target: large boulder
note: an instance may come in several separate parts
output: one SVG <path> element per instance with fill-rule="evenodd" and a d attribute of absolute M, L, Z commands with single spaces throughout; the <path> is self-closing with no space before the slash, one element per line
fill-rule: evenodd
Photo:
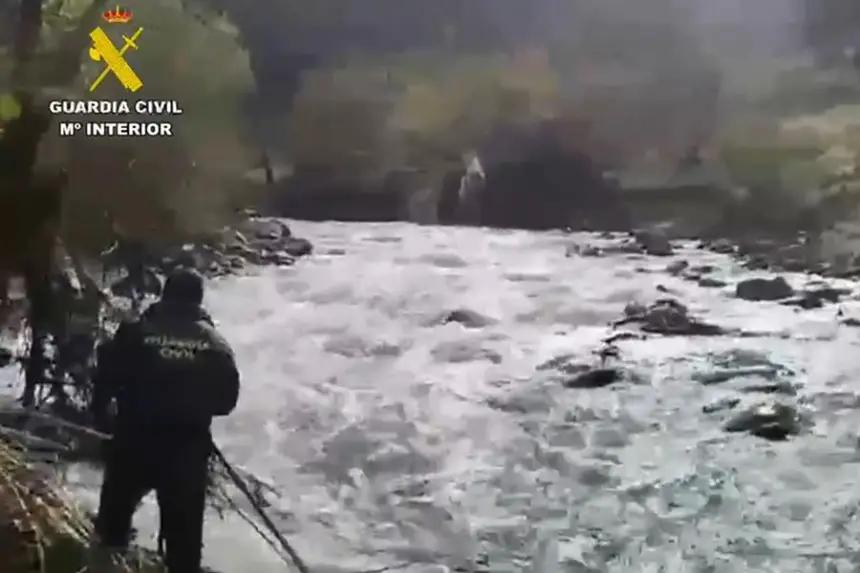
<path fill-rule="evenodd" d="M 255 217 L 247 219 L 240 224 L 234 232 L 226 231 L 225 240 L 231 243 L 245 243 L 259 240 L 266 241 L 277 241 L 291 237 L 291 231 L 284 222 L 274 218 L 266 218 Z"/>
<path fill-rule="evenodd" d="M 739 283 L 736 288 L 736 296 L 742 299 L 752 301 L 773 301 L 785 299 L 792 297 L 795 292 L 794 290 L 783 277 L 778 276 L 771 279 L 758 278 L 745 280 Z"/>
<path fill-rule="evenodd" d="M 635 232 L 634 236 L 637 242 L 647 254 L 654 256 L 670 256 L 674 254 L 670 241 L 665 235 L 659 232 L 651 230 L 641 230 Z"/>

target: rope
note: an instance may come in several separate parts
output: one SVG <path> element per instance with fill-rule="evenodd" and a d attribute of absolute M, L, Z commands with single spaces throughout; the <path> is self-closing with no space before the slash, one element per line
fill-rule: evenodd
<path fill-rule="evenodd" d="M 275 538 L 284 550 L 289 556 L 296 568 L 301 573 L 310 573 L 310 570 L 294 549 L 286 538 L 282 535 L 263 508 L 257 503 L 252 493 L 246 483 L 235 469 L 226 459 L 218 447 L 213 443 L 213 453 L 227 471 L 229 476 L 235 485 L 248 500 L 263 522 L 266 528 Z"/>

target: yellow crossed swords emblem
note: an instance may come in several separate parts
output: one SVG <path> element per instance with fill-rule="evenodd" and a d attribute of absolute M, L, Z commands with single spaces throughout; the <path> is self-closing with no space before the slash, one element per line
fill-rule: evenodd
<path fill-rule="evenodd" d="M 124 45 L 118 51 L 107 35 L 101 28 L 97 27 L 90 34 L 93 44 L 89 51 L 90 58 L 96 61 L 104 60 L 106 67 L 90 87 L 90 92 L 94 91 L 104 80 L 111 71 L 128 91 L 135 92 L 143 86 L 142 81 L 123 57 L 129 48 L 139 49 L 136 42 L 143 30 L 141 27 L 129 38 L 123 35 Z"/>

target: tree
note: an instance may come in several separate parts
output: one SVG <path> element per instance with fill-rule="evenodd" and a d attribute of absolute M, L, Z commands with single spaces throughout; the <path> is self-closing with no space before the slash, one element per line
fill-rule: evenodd
<path fill-rule="evenodd" d="M 178 135 L 170 140 L 141 139 L 123 140 L 61 139 L 45 104 L 50 98 L 84 96 L 90 82 L 103 66 L 86 58 L 90 30 L 99 24 L 105 0 L 21 0 L 11 54 L 0 51 L 0 71 L 6 73 L 0 97 L 0 268 L 22 272 L 27 280 L 35 351 L 39 349 L 53 311 L 50 287 L 53 243 L 60 232 L 71 249 L 91 252 L 108 243 L 115 228 L 101 216 L 106 212 L 133 238 L 151 241 L 158 237 L 175 238 L 208 231 L 224 221 L 231 207 L 241 202 L 241 174 L 249 164 L 239 124 L 241 98 L 253 86 L 246 54 L 237 47 L 235 31 L 220 18 L 185 9 L 178 0 L 157 0 L 138 7 L 135 23 L 144 27 L 139 53 L 127 57 L 146 82 L 141 96 L 150 99 L 177 99 L 185 105 L 186 113 L 176 120 Z M 39 355 L 31 356 L 27 385 L 30 396 L 41 365 Z M 105 83 L 97 97 L 128 96 L 114 84 Z"/>

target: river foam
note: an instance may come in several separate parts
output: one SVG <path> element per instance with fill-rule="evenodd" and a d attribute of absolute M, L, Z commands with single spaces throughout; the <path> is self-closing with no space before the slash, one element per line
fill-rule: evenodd
<path fill-rule="evenodd" d="M 235 348 L 244 379 L 238 411 L 215 424 L 216 439 L 231 460 L 274 482 L 285 495 L 272 506 L 280 527 L 316 572 L 363 571 L 386 566 L 414 573 L 453 571 L 611 572 L 652 571 L 775 572 L 848 571 L 860 563 L 856 431 L 860 418 L 853 397 L 860 366 L 854 357 L 860 331 L 837 325 L 834 306 L 808 311 L 735 299 L 731 289 L 705 289 L 662 272 L 667 264 L 682 257 L 694 265 L 713 264 L 728 283 L 753 275 L 726 257 L 685 247 L 673 258 L 645 258 L 622 254 L 599 258 L 564 257 L 571 241 L 599 241 L 582 235 L 380 224 L 294 223 L 290 226 L 315 244 L 317 254 L 290 268 L 263 268 L 254 276 L 224 278 L 209 284 L 208 307 Z M 753 351 L 795 371 L 803 385 L 798 399 L 810 408 L 816 425 L 810 433 L 781 444 L 721 431 L 727 414 L 703 414 L 702 407 L 727 395 L 727 388 L 704 386 L 693 379 L 719 355 L 739 349 Z M 640 382 L 590 390 L 571 390 L 536 372 L 536 365 L 568 352 L 588 359 L 631 298 L 647 303 L 664 296 L 660 284 L 710 323 L 758 332 L 756 337 L 659 338 L 618 342 L 624 363 L 639 372 Z M 226 573 L 283 571 L 264 546 L 240 523 L 211 517 L 207 523 L 206 560 Z M 490 319 L 478 328 L 439 323 L 440 314 L 466 308 Z M 79 468 L 70 476 L 87 504 L 94 506 L 98 474 Z M 151 535 L 153 509 L 150 501 L 138 522 Z M 845 312 L 860 312 L 857 302 L 847 301 Z M 787 278 L 800 286 L 806 279 L 795 274 Z"/>

